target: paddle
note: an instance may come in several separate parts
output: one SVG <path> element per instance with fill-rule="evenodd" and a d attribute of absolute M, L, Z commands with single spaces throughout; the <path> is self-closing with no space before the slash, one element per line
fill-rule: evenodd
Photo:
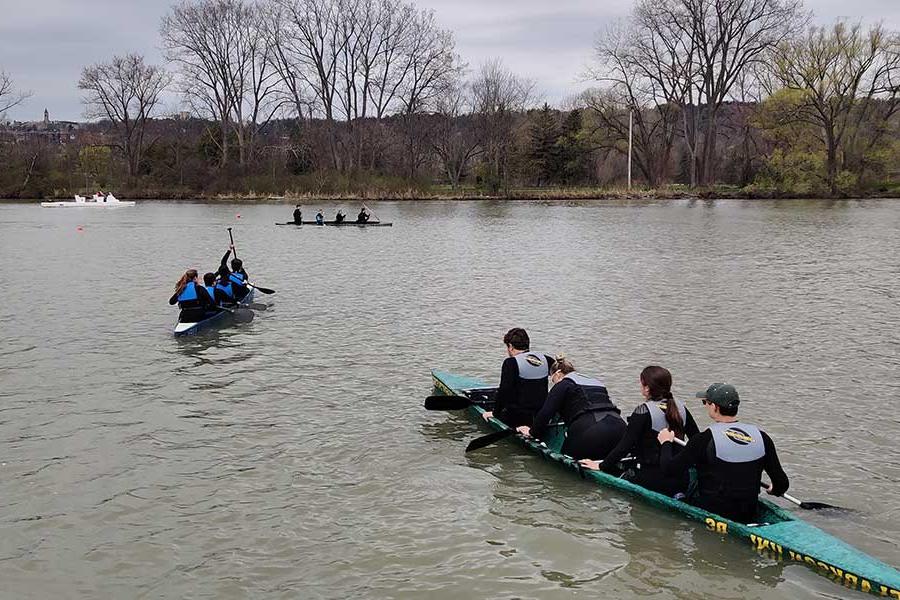
<path fill-rule="evenodd" d="M 249 282 L 245 282 L 246 286 L 253 288 L 259 291 L 264 294 L 268 295 L 276 293 L 274 290 L 251 284 Z M 227 228 L 228 231 L 234 256 L 234 258 L 238 258 L 237 255 L 232 232 L 232 227 Z M 265 310 L 264 308 L 259 310 Z"/>
<path fill-rule="evenodd" d="M 438 395 L 430 396 L 425 399 L 424 407 L 428 410 L 445 411 L 461 410 L 469 407 L 473 404 L 470 399 L 462 396 L 457 396 Z"/>
<path fill-rule="evenodd" d="M 816 510 L 827 509 L 849 511 L 850 509 L 819 502 L 810 502 L 802 501 L 784 492 L 781 497 L 796 505 L 802 509 L 807 510 Z M 687 446 L 688 443 L 678 438 L 674 438 L 674 442 L 682 446 Z M 760 488 L 768 490 L 769 486 L 762 482 L 760 482 Z"/>
<path fill-rule="evenodd" d="M 516 428 L 511 427 L 506 429 L 493 432 L 493 433 L 477 438 L 471 441 L 466 447 L 465 452 L 467 453 L 487 446 L 518 433 Z M 564 425 L 561 421 L 556 423 L 550 423 L 548 427 L 558 427 Z"/>
<path fill-rule="evenodd" d="M 223 306 L 219 306 L 217 307 L 227 312 L 231 313 L 236 322 L 243 323 L 248 323 L 252 321 L 256 314 L 251 310 L 241 307 L 235 308 L 231 308 Z"/>

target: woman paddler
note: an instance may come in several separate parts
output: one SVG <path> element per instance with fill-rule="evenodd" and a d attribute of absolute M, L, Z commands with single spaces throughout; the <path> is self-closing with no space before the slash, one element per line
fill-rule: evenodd
<path fill-rule="evenodd" d="M 215 304 L 205 288 L 198 281 L 198 272 L 194 269 L 190 269 L 181 277 L 176 285 L 174 294 L 169 300 L 170 305 L 178 304 L 181 311 L 178 322 L 187 323 L 195 323 L 203 320 L 207 313 L 216 309 Z"/>
<path fill-rule="evenodd" d="M 552 418 L 558 414 L 567 427 L 566 437 L 561 452 L 576 459 L 591 458 L 603 459 L 619 442 L 627 428 L 619 410 L 609 398 L 605 385 L 599 380 L 586 377 L 576 372 L 572 363 L 561 354 L 557 354 L 551 368 L 550 380 L 553 385 L 543 406 L 535 416 L 532 427 L 522 426 L 517 428 L 520 433 L 544 441 L 550 431 L 549 425 Z"/>
<path fill-rule="evenodd" d="M 660 466 L 660 444 L 657 438 L 659 432 L 667 428 L 671 430 L 681 439 L 697 435 L 699 431 L 694 418 L 681 401 L 675 399 L 671 393 L 672 377 L 668 370 L 659 366 L 647 366 L 640 374 L 641 392 L 646 401 L 637 407 L 629 418 L 624 436 L 615 448 L 603 460 L 581 460 L 582 466 L 595 470 L 600 469 L 612 474 L 622 473 L 618 463 L 627 455 L 636 457 L 636 466 L 625 473 L 624 477 L 630 481 L 646 488 L 673 497 L 687 492 L 690 475 L 686 472 L 666 476 Z"/>

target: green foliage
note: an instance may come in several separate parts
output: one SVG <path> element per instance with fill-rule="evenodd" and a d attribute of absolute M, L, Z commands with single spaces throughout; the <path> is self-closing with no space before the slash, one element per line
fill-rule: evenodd
<path fill-rule="evenodd" d="M 778 147 L 770 155 L 748 191 L 755 192 L 776 193 L 780 195 L 809 196 L 826 196 L 831 193 L 827 177 L 826 156 L 824 151 L 812 151 L 798 150 L 786 152 Z M 836 180 L 838 192 L 844 194 L 850 193 L 857 187 L 857 177 L 849 171 L 840 171 Z"/>
<path fill-rule="evenodd" d="M 92 185 L 88 187 L 98 186 L 103 187 L 108 187 L 111 157 L 111 151 L 109 147 L 103 146 L 86 146 L 79 151 L 79 165 L 82 172 Z"/>

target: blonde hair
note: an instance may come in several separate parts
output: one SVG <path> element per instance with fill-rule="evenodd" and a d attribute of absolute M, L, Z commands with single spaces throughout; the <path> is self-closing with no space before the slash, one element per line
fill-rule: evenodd
<path fill-rule="evenodd" d="M 558 371 L 562 372 L 565 375 L 574 372 L 575 368 L 572 362 L 563 353 L 559 353 L 554 357 L 554 361 L 551 367 L 551 373 Z"/>

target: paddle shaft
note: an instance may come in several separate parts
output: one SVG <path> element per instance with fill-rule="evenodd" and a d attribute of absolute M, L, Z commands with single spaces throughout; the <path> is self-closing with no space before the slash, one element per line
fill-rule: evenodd
<path fill-rule="evenodd" d="M 835 506 L 822 503 L 814 503 L 802 501 L 784 492 L 781 496 L 788 501 L 805 510 L 812 510 L 824 508 L 840 509 L 840 507 Z M 673 440 L 681 446 L 686 446 L 687 443 L 677 437 Z M 768 491 L 771 487 L 760 481 L 760 487 Z"/>
<path fill-rule="evenodd" d="M 229 235 L 232 249 L 234 258 L 238 258 L 237 255 L 232 232 L 232 227 L 227 228 Z"/>

